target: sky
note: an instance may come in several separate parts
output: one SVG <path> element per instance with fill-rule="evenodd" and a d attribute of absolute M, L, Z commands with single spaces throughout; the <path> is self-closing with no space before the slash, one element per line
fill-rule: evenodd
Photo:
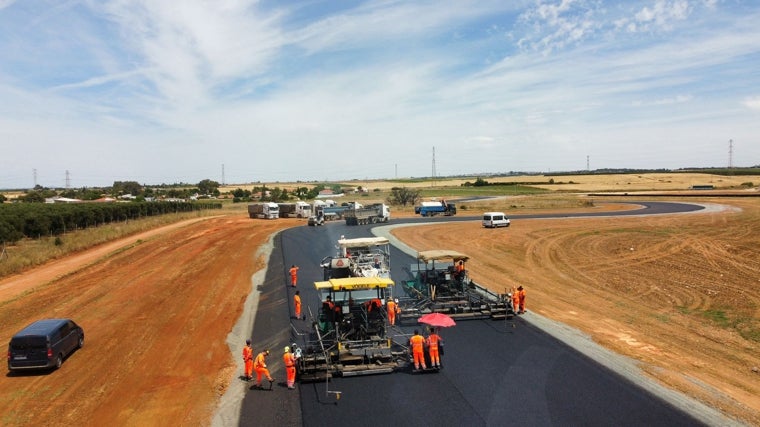
<path fill-rule="evenodd" d="M 226 184 L 382 179 L 520 172 L 552 172 L 621 168 L 666 169 L 760 165 L 760 2 L 753 0 L 509 0 L 367 0 L 261 0 L 0 0 L 0 188 L 111 186 L 115 180 L 147 184 L 196 183 L 207 178 Z"/>

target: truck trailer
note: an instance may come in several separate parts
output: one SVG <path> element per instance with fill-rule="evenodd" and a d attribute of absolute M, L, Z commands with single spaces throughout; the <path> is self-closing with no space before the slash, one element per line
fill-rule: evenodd
<path fill-rule="evenodd" d="M 298 201 L 294 203 L 278 203 L 279 209 L 279 214 L 281 218 L 307 218 L 312 215 L 312 209 L 311 205 L 302 201 Z"/>
<path fill-rule="evenodd" d="M 269 202 L 262 202 L 260 203 L 254 203 L 248 205 L 248 211 L 250 218 L 269 219 L 275 219 L 279 217 L 279 207 L 277 203 Z"/>
<path fill-rule="evenodd" d="M 388 222 L 390 218 L 390 206 L 380 203 L 379 203 L 363 207 L 358 207 L 362 205 L 354 205 L 354 207 L 350 207 L 343 212 L 343 216 L 345 219 L 347 225 L 358 225 L 371 224 L 383 222 Z"/>

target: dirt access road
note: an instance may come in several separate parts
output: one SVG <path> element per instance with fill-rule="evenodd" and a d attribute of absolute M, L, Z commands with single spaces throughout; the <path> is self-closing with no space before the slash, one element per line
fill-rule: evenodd
<path fill-rule="evenodd" d="M 85 327 L 87 344 L 53 374 L 0 377 L 0 422 L 4 425 L 105 425 L 209 425 L 220 396 L 231 386 L 243 386 L 235 380 L 240 371 L 238 350 L 247 331 L 235 329 L 252 288 L 251 277 L 266 264 L 259 248 L 266 248 L 271 234 L 282 228 L 303 224 L 302 220 L 261 221 L 238 215 L 185 222 L 121 241 L 105 252 L 89 251 L 63 268 L 53 263 L 0 282 L 0 336 L 7 337 L 39 317 L 72 317 Z M 757 337 L 760 300 L 760 261 L 757 256 L 760 209 L 756 201 L 729 200 L 741 210 L 656 217 L 514 221 L 509 229 L 483 230 L 476 221 L 397 229 L 394 233 L 418 250 L 448 248 L 462 251 L 472 257 L 469 266 L 473 279 L 503 291 L 503 287 L 521 283 L 528 289 L 528 309 L 580 329 L 608 348 L 641 361 L 643 371 L 750 424 L 760 424 L 760 375 L 751 369 L 760 364 Z"/>

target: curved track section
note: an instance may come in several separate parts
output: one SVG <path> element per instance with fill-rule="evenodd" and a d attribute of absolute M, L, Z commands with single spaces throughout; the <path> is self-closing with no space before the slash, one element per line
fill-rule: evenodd
<path fill-rule="evenodd" d="M 522 318 L 507 321 L 467 321 L 441 332 L 446 344 L 442 371 L 432 374 L 414 374 L 408 372 L 353 378 L 336 378 L 327 383 L 299 384 L 295 392 L 283 387 L 282 377 L 272 392 L 251 390 L 244 399 L 240 424 L 317 426 L 324 425 L 452 425 L 485 426 L 519 424 L 532 425 L 647 425 L 690 426 L 719 423 L 713 420 L 699 419 L 660 399 L 622 375 L 603 366 Z M 260 303 L 253 330 L 255 350 L 271 348 L 270 370 L 282 373 L 282 348 L 290 343 L 295 335 L 306 332 L 311 326 L 308 321 L 290 319 L 294 289 L 288 286 L 287 268 L 292 264 L 300 265 L 298 288 L 305 306 L 315 310 L 319 305 L 319 298 L 311 283 L 322 278 L 319 260 L 335 251 L 335 243 L 340 236 L 362 237 L 371 235 L 371 226 L 348 227 L 341 223 L 333 223 L 320 227 L 298 227 L 284 231 L 276 237 L 265 282 L 260 285 Z M 681 213 L 702 210 L 703 206 L 678 203 L 641 202 L 643 209 L 602 214 L 606 216 Z M 408 266 L 415 262 L 413 257 L 394 247 L 391 256 L 393 278 L 397 283 L 408 278 Z M 394 224 L 430 222 L 416 219 L 393 219 Z M 399 327 L 395 332 L 401 340 L 413 327 Z M 569 214 L 554 217 L 602 216 L 598 214 Z M 518 218 L 545 218 L 550 216 L 524 215 Z M 457 217 L 444 219 L 462 221 L 476 218 Z"/>

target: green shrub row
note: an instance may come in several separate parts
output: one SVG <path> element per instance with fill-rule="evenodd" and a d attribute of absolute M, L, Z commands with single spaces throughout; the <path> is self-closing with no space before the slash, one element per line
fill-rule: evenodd
<path fill-rule="evenodd" d="M 58 236 L 66 232 L 109 223 L 137 219 L 143 217 L 183 212 L 188 212 L 209 209 L 221 209 L 221 203 L 201 202 L 129 202 L 127 203 L 94 203 L 50 204 L 28 203 L 0 204 L 0 242 L 14 243 L 25 237 L 34 238 L 50 235 Z"/>

